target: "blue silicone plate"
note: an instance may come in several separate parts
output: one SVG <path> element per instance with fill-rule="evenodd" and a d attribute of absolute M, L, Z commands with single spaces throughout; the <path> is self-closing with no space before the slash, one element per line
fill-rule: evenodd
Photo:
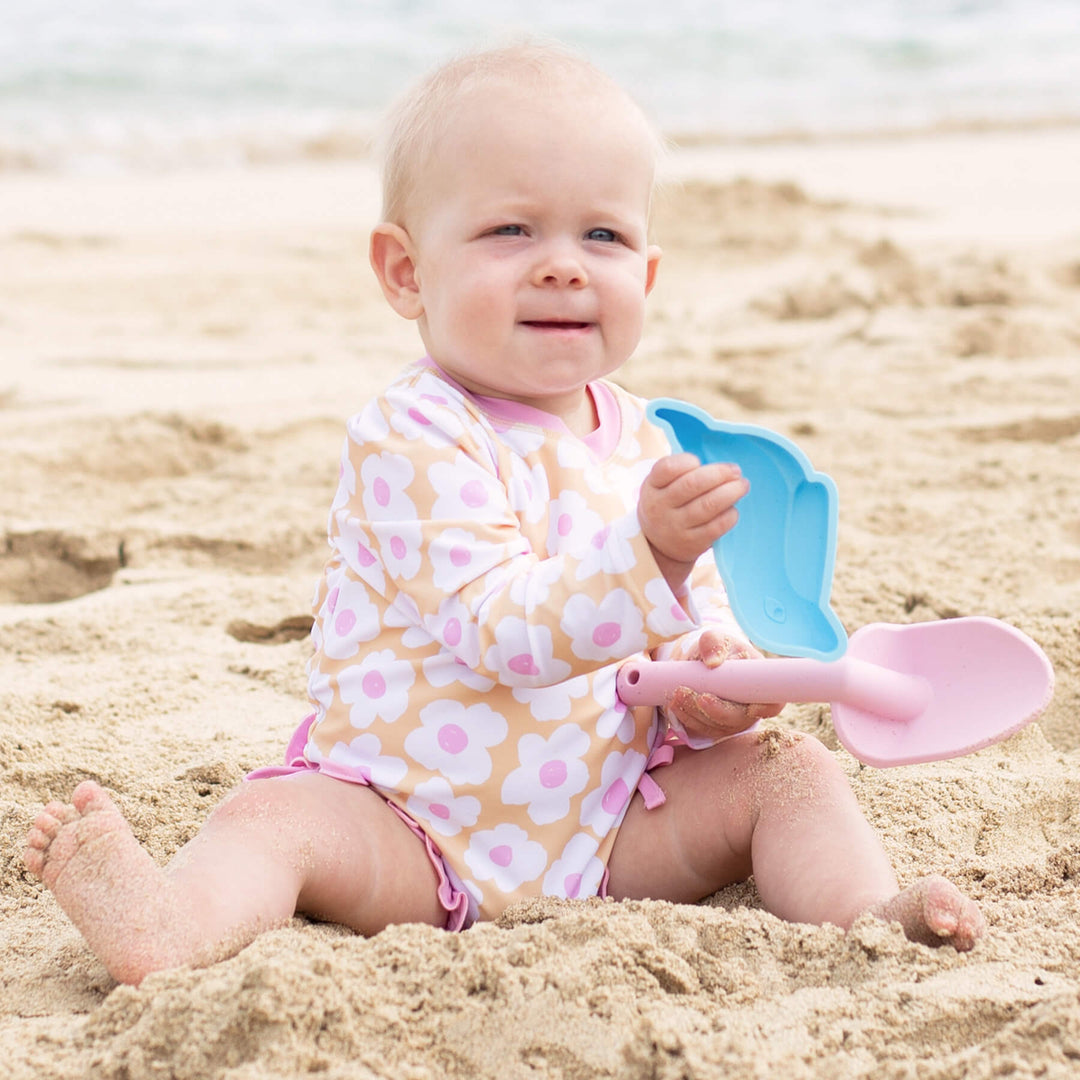
<path fill-rule="evenodd" d="M 735 617 L 753 643 L 760 649 L 780 655 L 835 660 L 845 652 L 848 636 L 829 604 L 836 549 L 838 514 L 837 489 L 829 475 L 815 471 L 805 454 L 788 439 L 764 427 L 719 422 L 692 404 L 664 397 L 650 402 L 647 415 L 667 434 L 674 449 L 691 453 L 704 463 L 733 462 L 750 482 L 750 491 L 738 504 L 739 520 L 736 526 L 712 545 Z"/>

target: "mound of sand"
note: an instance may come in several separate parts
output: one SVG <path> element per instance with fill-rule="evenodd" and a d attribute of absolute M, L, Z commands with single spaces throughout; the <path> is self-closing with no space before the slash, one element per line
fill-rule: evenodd
<path fill-rule="evenodd" d="M 304 706 L 305 631 L 344 418 L 417 350 L 413 329 L 386 311 L 363 260 L 376 200 L 370 170 L 348 164 L 180 177 L 6 178 L 0 189 L 0 522 L 0 906 L 0 1036 L 12 1078 L 273 1077 L 511 1078 L 1068 1077 L 1080 1070 L 1080 800 L 1080 220 L 1047 198 L 1045 183 L 1080 187 L 1080 131 L 684 153 L 656 226 L 665 255 L 643 348 L 621 375 L 635 392 L 684 397 L 725 418 L 768 425 L 796 440 L 840 488 L 841 524 L 833 602 L 847 627 L 985 613 L 1014 623 L 1042 644 L 1057 670 L 1057 695 L 1037 725 L 971 758 L 888 771 L 864 768 L 837 746 L 825 705 L 790 706 L 775 723 L 815 734 L 835 750 L 904 881 L 942 871 L 982 903 L 991 933 L 970 955 L 909 944 L 896 928 L 864 919 L 851 932 L 784 924 L 761 910 L 751 881 L 693 907 L 662 903 L 528 902 L 461 936 L 405 925 L 368 940 L 298 920 L 210 970 L 163 972 L 136 989 L 115 987 L 46 892 L 21 869 L 22 838 L 39 805 L 93 776 L 114 792 L 142 842 L 163 862 L 196 831 L 215 802 L 251 768 L 277 760 Z M 962 156 L 967 183 L 927 184 Z"/>

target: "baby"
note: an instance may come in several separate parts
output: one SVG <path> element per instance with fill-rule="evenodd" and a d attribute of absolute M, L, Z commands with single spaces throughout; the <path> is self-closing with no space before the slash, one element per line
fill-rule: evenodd
<path fill-rule="evenodd" d="M 39 815 L 28 837 L 25 865 L 46 884 L 114 978 L 131 984 L 164 967 L 213 963 L 299 913 L 373 935 L 391 923 L 418 921 L 459 930 L 527 896 L 653 898 L 692 903 L 752 873 L 765 908 L 787 920 L 847 927 L 864 912 L 899 922 L 912 940 L 969 950 L 985 930 L 979 909 L 943 877 L 927 877 L 902 890 L 833 756 L 814 738 L 754 730 L 781 706 L 742 706 L 682 688 L 665 709 L 624 707 L 615 693 L 616 672 L 629 657 L 700 659 L 711 665 L 758 656 L 732 619 L 711 553 L 712 543 L 734 526 L 747 484 L 736 467 L 670 454 L 639 400 L 608 381 L 637 347 L 661 256 L 647 232 L 659 142 L 638 107 L 592 65 L 559 47 L 524 44 L 455 59 L 424 82 L 396 112 L 385 162 L 383 221 L 371 233 L 370 260 L 389 305 L 417 325 L 427 353 L 348 423 L 339 484 L 328 522 L 331 553 L 316 594 L 309 690 L 313 711 L 293 737 L 284 765 L 258 770 L 217 807 L 199 833 L 163 869 L 143 850 L 103 788 L 89 781 Z"/>

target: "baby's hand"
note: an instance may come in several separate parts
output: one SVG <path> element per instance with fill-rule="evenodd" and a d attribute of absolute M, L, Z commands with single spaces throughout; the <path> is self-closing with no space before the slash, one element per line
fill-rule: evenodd
<path fill-rule="evenodd" d="M 783 709 L 783 704 L 744 704 L 727 701 L 714 695 L 692 690 L 687 687 L 678 687 L 672 693 L 665 708 L 689 736 L 715 739 L 733 735 L 745 730 L 761 719 L 777 715 Z M 762 654 L 750 644 L 721 636 L 710 629 L 701 634 L 696 651 L 686 659 L 699 659 L 711 668 L 716 668 L 729 659 L 743 660 L 762 659 Z"/>
<path fill-rule="evenodd" d="M 749 484 L 736 465 L 723 463 L 701 464 L 693 454 L 683 453 L 665 457 L 657 461 L 641 488 L 638 507 L 638 518 L 659 567 L 672 590 L 679 589 L 687 579 L 697 558 L 735 525 L 738 515 L 734 504 L 748 492 Z"/>

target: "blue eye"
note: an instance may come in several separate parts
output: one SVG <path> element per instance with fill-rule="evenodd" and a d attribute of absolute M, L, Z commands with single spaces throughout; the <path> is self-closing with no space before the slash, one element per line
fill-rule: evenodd
<path fill-rule="evenodd" d="M 619 238 L 617 233 L 610 229 L 603 228 L 591 229 L 585 236 L 589 240 L 610 243 L 617 242 Z"/>
<path fill-rule="evenodd" d="M 524 231 L 520 225 L 511 225 L 500 226 L 492 230 L 492 235 L 507 236 L 518 236 L 523 235 Z"/>

